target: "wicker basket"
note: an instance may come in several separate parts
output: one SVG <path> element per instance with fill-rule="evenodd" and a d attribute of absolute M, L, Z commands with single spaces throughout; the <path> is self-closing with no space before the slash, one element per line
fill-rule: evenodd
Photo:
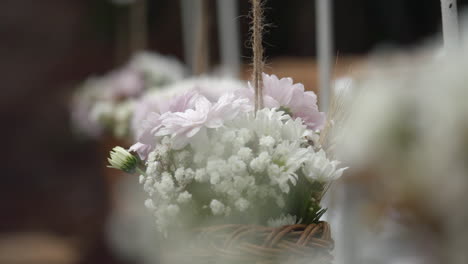
<path fill-rule="evenodd" d="M 191 250 L 191 255 L 200 260 L 200 263 L 294 263 L 313 263 L 328 264 L 332 262 L 333 258 L 330 252 L 333 248 L 334 242 L 331 237 L 329 224 L 325 222 L 320 222 L 316 224 L 297 224 L 275 228 L 255 225 L 221 225 L 202 229 L 197 238 L 197 242 Z"/>

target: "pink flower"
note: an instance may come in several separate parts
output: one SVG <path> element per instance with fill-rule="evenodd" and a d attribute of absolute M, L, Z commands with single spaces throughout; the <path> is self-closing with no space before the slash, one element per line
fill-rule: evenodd
<path fill-rule="evenodd" d="M 201 95 L 196 91 L 192 90 L 193 91 L 188 91 L 184 93 L 180 96 L 176 96 L 172 98 L 169 102 L 167 109 L 162 109 L 161 108 L 160 113 L 171 112 L 183 112 L 188 109 L 193 109 L 196 105 L 197 100 L 198 100 Z"/>
<path fill-rule="evenodd" d="M 171 135 L 172 139 L 172 147 L 175 149 L 181 149 L 189 142 L 190 138 L 197 134 L 207 121 L 209 112 L 211 108 L 211 102 L 204 97 L 199 97 L 195 103 L 195 109 L 188 109 L 183 112 L 165 112 L 160 118 L 161 122 L 161 126 L 154 128 L 152 132 L 154 132 L 156 136 L 164 136 Z"/>
<path fill-rule="evenodd" d="M 232 120 L 238 113 L 252 111 L 253 109 L 252 105 L 248 103 L 248 99 L 236 97 L 233 92 L 238 89 L 245 89 L 241 82 L 231 80 L 219 79 L 204 79 L 203 78 L 183 82 L 172 88 L 166 88 L 171 91 L 154 94 L 144 97 L 137 102 L 132 121 L 132 128 L 137 142 L 129 149 L 138 153 L 140 158 L 144 160 L 153 149 L 160 137 L 170 135 L 173 143 L 173 148 L 182 148 L 188 144 L 196 134 L 198 134 L 206 128 L 214 128 L 222 126 L 226 120 Z M 185 93 L 167 100 L 168 96 L 172 93 L 171 90 L 178 91 L 186 91 Z"/>
<path fill-rule="evenodd" d="M 290 78 L 284 78 L 280 79 L 276 76 L 263 73 L 263 86 L 264 84 L 263 97 L 264 107 L 271 108 L 279 108 L 292 115 L 293 118 L 301 118 L 307 127 L 314 130 L 318 129 L 322 129 L 325 122 L 325 113 L 319 112 L 317 104 L 317 97 L 313 91 L 305 91 L 303 85 L 299 83 L 293 84 L 293 80 Z M 239 90 L 238 93 L 240 96 L 247 97 L 252 103 L 254 96 L 254 89 L 249 82 L 249 89 Z"/>
<path fill-rule="evenodd" d="M 148 154 L 153 150 L 157 142 L 160 137 L 170 135 L 172 140 L 172 147 L 175 149 L 180 149 L 186 146 L 195 135 L 206 128 L 216 128 L 222 126 L 225 121 L 234 119 L 239 113 L 244 112 L 252 111 L 252 107 L 245 98 L 238 98 L 232 93 L 228 93 L 223 95 L 214 103 L 209 100 L 197 91 L 193 90 L 172 98 L 170 101 L 160 97 L 142 99 L 138 104 L 138 108 L 135 111 L 133 120 L 134 126 L 138 126 L 136 138 L 138 142 L 130 147 L 130 151 L 136 152 L 142 160 L 146 159 Z"/>
<path fill-rule="evenodd" d="M 217 128 L 222 126 L 225 121 L 231 120 L 237 116 L 240 112 L 245 112 L 253 110 L 246 99 L 239 99 L 231 93 L 228 93 L 220 97 L 218 101 L 214 104 L 205 97 L 200 94 L 196 99 L 194 109 L 188 109 L 183 112 L 167 112 L 160 117 L 161 125 L 153 130 L 156 136 L 164 136 L 171 135 L 172 141 L 172 148 L 176 149 L 180 149 L 186 146 L 197 133 L 206 128 Z"/>
<path fill-rule="evenodd" d="M 151 132 L 155 127 L 159 127 L 161 123 L 160 118 L 160 114 L 155 112 L 150 112 L 145 120 L 141 121 L 141 125 L 138 131 L 137 140 L 138 142 L 131 146 L 129 150 L 137 153 L 142 160 L 146 160 L 148 155 L 154 148 L 157 142 L 157 140 Z"/>
<path fill-rule="evenodd" d="M 209 113 L 208 121 L 206 126 L 210 128 L 215 128 L 220 127 L 227 121 L 234 119 L 239 113 L 243 113 L 253 111 L 253 105 L 249 104 L 248 99 L 244 98 L 240 98 L 236 96 L 232 93 L 227 93 L 220 97 L 218 101 L 214 104 Z"/>
<path fill-rule="evenodd" d="M 194 91 L 190 91 L 179 96 L 173 97 L 170 101 L 163 97 L 155 96 L 142 98 L 137 104 L 132 121 L 133 130 L 136 137 L 137 143 L 130 147 L 130 151 L 136 152 L 142 160 L 145 160 L 147 156 L 153 149 L 157 141 L 154 135 L 155 131 L 161 127 L 161 115 L 170 112 L 182 112 L 195 107 L 195 102 L 200 95 Z"/>

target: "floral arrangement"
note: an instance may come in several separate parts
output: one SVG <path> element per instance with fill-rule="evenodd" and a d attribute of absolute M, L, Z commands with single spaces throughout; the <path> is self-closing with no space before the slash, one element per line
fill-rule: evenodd
<path fill-rule="evenodd" d="M 127 138 L 131 134 L 130 125 L 135 104 L 135 100 L 142 96 L 146 92 L 163 87 L 184 77 L 185 71 L 181 63 L 172 58 L 166 57 L 158 54 L 146 52 L 142 52 L 135 55 L 128 64 L 105 75 L 100 77 L 92 77 L 86 80 L 79 88 L 73 97 L 72 104 L 72 121 L 77 130 L 86 135 L 92 137 L 98 137 L 105 133 L 109 133 L 113 135 L 117 138 Z"/>
<path fill-rule="evenodd" d="M 468 153 L 468 106 L 465 99 L 468 95 L 466 73 L 468 48 L 466 44 L 461 45 L 459 51 L 453 54 L 441 54 L 438 42 L 436 47 L 425 47 L 414 55 L 391 62 L 380 60 L 371 65 L 372 71 L 355 82 L 354 88 L 359 89 L 353 98 L 353 104 L 345 111 L 349 117 L 338 132 L 336 155 L 353 168 L 353 174 L 363 174 L 372 179 L 362 184 L 360 192 L 368 191 L 357 202 L 348 198 L 343 207 L 357 207 L 352 203 L 361 205 L 365 203 L 379 210 L 379 232 L 366 235 L 361 230 L 368 230 L 368 226 L 361 226 L 364 218 L 362 211 L 348 211 L 343 217 L 348 224 L 349 236 L 353 238 L 354 254 L 362 255 L 362 263 L 390 262 L 451 263 L 467 259 L 466 245 L 468 241 L 467 212 L 460 204 L 467 199 L 468 173 L 467 161 Z M 402 254 L 402 247 L 407 253 Z"/>
<path fill-rule="evenodd" d="M 141 124 L 141 139 L 128 150 L 118 147 L 114 148 L 109 159 L 111 167 L 140 174 L 140 181 L 148 196 L 144 204 L 153 212 L 159 230 L 167 234 L 181 227 L 195 227 L 225 223 L 254 224 L 275 226 L 316 223 L 325 211 L 320 202 L 330 183 L 340 177 L 345 169 L 339 167 L 339 161 L 331 159 L 319 144 L 320 132 L 326 122 L 324 114 L 318 111 L 316 96 L 313 92 L 304 90 L 303 84 L 294 84 L 292 79 L 263 74 L 265 108 L 255 111 L 253 105 L 253 88 L 249 86 L 209 95 L 199 90 L 191 90 L 159 103 Z"/>

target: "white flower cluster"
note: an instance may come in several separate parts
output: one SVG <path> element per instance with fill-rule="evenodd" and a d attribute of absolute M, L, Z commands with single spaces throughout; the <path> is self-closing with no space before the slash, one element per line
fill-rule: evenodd
<path fill-rule="evenodd" d="M 153 210 L 159 230 L 166 231 L 174 224 L 187 224 L 212 219 L 230 217 L 235 221 L 242 222 L 267 224 L 268 220 L 286 213 L 298 218 L 307 219 L 306 215 L 295 209 L 298 204 L 309 203 L 322 192 L 325 184 L 341 175 L 345 168 L 337 169 L 338 162 L 327 159 L 323 151 L 316 151 L 308 142 L 307 138 L 313 136 L 314 132 L 306 127 L 300 118 L 294 120 L 283 112 L 275 109 L 263 109 L 256 113 L 250 112 L 241 114 L 232 120 L 217 128 L 207 129 L 205 133 L 198 133 L 188 145 L 181 149 L 172 149 L 170 137 L 165 136 L 150 154 L 146 162 L 146 175 L 140 176 L 140 180 L 149 196 L 145 203 L 146 207 Z"/>
<path fill-rule="evenodd" d="M 268 220 L 268 226 L 273 227 L 279 227 L 287 225 L 293 225 L 301 222 L 301 219 L 298 220 L 296 216 L 293 216 L 289 214 L 285 215 L 283 214 L 276 218 L 274 219 L 272 218 Z"/>

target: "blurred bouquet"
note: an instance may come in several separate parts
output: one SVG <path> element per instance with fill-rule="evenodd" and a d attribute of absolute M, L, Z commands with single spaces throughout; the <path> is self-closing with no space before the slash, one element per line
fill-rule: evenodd
<path fill-rule="evenodd" d="M 355 174 L 372 174 L 373 189 L 369 199 L 383 203 L 386 207 L 383 222 L 393 221 L 401 226 L 398 231 L 392 230 L 381 235 L 392 238 L 382 242 L 378 251 L 376 239 L 360 243 L 361 237 L 352 239 L 357 247 L 353 254 L 358 255 L 374 244 L 373 250 L 366 262 L 363 258 L 359 263 L 393 263 L 405 260 L 414 263 L 466 263 L 468 256 L 465 249 L 468 238 L 466 223 L 468 219 L 468 211 L 459 205 L 468 198 L 468 169 L 467 165 L 468 149 L 468 104 L 464 101 L 468 95 L 466 70 L 467 65 L 466 46 L 455 57 L 450 55 L 436 56 L 431 53 L 422 60 L 407 59 L 391 65 L 379 65 L 369 76 L 355 83 L 355 87 L 359 89 L 351 108 L 348 109 L 348 120 L 342 130 L 338 131 L 340 140 L 337 155 L 351 165 Z M 350 223 L 361 224 L 362 212 L 358 212 L 344 216 Z M 364 227 L 354 226 L 351 230 L 362 230 Z M 388 258 L 383 259 L 383 251 Z"/>
<path fill-rule="evenodd" d="M 179 62 L 172 58 L 153 53 L 143 52 L 134 56 L 128 64 L 101 77 L 91 77 L 82 84 L 73 96 L 72 107 L 72 121 L 77 130 L 86 135 L 92 137 L 98 137 L 105 133 L 109 133 L 118 138 L 128 138 L 130 135 L 130 122 L 135 104 L 135 100 L 145 93 L 150 90 L 158 89 L 166 85 L 183 78 L 185 74 L 184 67 Z"/>
<path fill-rule="evenodd" d="M 317 224 L 325 210 L 319 202 L 330 183 L 340 177 L 344 169 L 339 167 L 339 162 L 330 158 L 318 143 L 320 137 L 319 130 L 325 126 L 325 115 L 319 112 L 316 103 L 316 94 L 305 90 L 301 84 L 294 84 L 291 78 L 280 78 L 263 74 L 265 109 L 254 111 L 253 102 L 253 87 L 243 87 L 217 93 L 211 93 L 198 89 L 187 91 L 168 100 L 159 101 L 142 122 L 139 140 L 128 151 L 120 147 L 114 148 L 109 159 L 111 167 L 140 174 L 140 181 L 148 196 L 145 205 L 153 212 L 158 229 L 167 235 L 179 230 L 187 230 L 195 227 L 221 225 L 226 223 L 256 225 L 275 227 L 293 226 L 300 223 L 299 227 L 304 228 L 310 224 Z M 134 156 L 131 152 L 136 152 L 138 156 Z"/>

